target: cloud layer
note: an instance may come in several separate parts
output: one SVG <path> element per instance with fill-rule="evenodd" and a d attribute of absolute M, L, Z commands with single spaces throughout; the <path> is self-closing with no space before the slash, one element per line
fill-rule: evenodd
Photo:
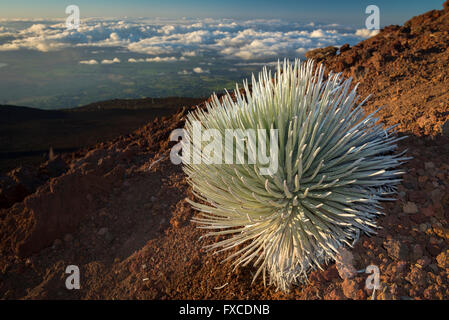
<path fill-rule="evenodd" d="M 16 22 L 12 28 L 5 19 L 0 24 L 0 51 L 27 50 L 35 50 L 43 52 L 56 51 L 73 47 L 112 48 L 121 52 L 135 53 L 137 57 L 121 60 L 112 56 L 108 59 L 97 61 L 88 57 L 79 64 L 101 64 L 151 62 L 170 62 L 186 60 L 194 57 L 211 55 L 246 61 L 298 56 L 302 56 L 307 50 L 318 47 L 332 45 L 338 46 L 347 43 L 354 44 L 367 37 L 372 36 L 376 33 L 365 29 L 356 30 L 339 25 L 311 24 L 304 25 L 299 23 L 274 20 L 259 20 L 237 21 L 229 19 L 212 19 L 192 20 L 186 19 L 178 21 L 137 19 L 131 20 L 101 19 L 83 19 L 78 30 L 66 30 L 64 22 L 46 21 L 33 21 L 23 22 L 23 28 L 18 28 Z"/>

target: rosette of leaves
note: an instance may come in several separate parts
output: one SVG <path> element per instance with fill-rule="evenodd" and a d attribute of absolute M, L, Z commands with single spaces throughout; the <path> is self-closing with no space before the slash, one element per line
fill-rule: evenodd
<path fill-rule="evenodd" d="M 341 246 L 352 246 L 362 232 L 371 235 L 376 233 L 376 219 L 382 214 L 380 200 L 391 200 L 402 173 L 397 167 L 406 160 L 403 153 L 395 153 L 397 138 L 392 127 L 384 128 L 372 114 L 365 115 L 358 97 L 356 92 L 357 86 L 351 89 L 351 79 L 346 80 L 339 74 L 325 75 L 323 66 L 315 67 L 313 61 L 291 63 L 286 59 L 283 64 L 278 62 L 277 71 L 273 74 L 264 67 L 257 80 L 253 75 L 251 88 L 244 82 L 244 92 L 236 88 L 233 98 L 228 92 L 220 101 L 215 94 L 204 110 L 198 109 L 187 115 L 183 147 L 193 144 L 193 123 L 200 122 L 202 130 L 215 129 L 224 135 L 226 129 L 278 129 L 279 151 L 274 155 L 279 163 L 277 171 L 269 175 L 260 175 L 259 164 L 214 164 L 209 153 L 201 153 L 202 163 L 187 162 L 183 167 L 195 195 L 200 201 L 191 203 L 200 213 L 192 220 L 209 231 L 205 236 L 223 236 L 219 241 L 207 246 L 209 250 L 229 252 L 226 260 L 232 260 L 235 267 L 252 263 L 257 269 L 253 281 L 261 274 L 265 285 L 267 277 L 279 290 L 288 291 L 291 285 L 306 280 L 310 271 L 334 259 Z M 245 148 L 245 158 L 249 149 Z"/>

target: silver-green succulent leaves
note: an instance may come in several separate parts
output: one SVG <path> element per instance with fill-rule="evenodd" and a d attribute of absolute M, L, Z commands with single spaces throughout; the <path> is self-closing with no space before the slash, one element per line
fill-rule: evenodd
<path fill-rule="evenodd" d="M 235 248 L 226 260 L 232 259 L 235 266 L 253 263 L 257 270 L 254 279 L 261 273 L 265 284 L 267 273 L 270 281 L 283 291 L 288 291 L 291 285 L 305 280 L 309 271 L 334 259 L 340 246 L 351 246 L 358 238 L 360 233 L 375 234 L 377 216 L 382 214 L 379 200 L 390 200 L 402 173 L 397 167 L 407 158 L 395 153 L 397 139 L 392 127 L 384 129 L 371 114 L 366 116 L 357 100 L 356 87 L 350 91 L 351 80 L 345 80 L 338 74 L 331 74 L 325 79 L 323 67 L 315 67 L 312 61 L 302 63 L 297 59 L 293 64 L 287 60 L 279 64 L 274 76 L 265 67 L 256 80 L 253 75 L 251 91 L 246 80 L 243 95 L 237 88 L 234 101 L 229 93 L 220 101 L 215 95 L 204 111 L 199 109 L 188 115 L 185 127 L 186 136 L 183 142 L 183 152 L 194 144 L 194 126 L 200 124 L 202 130 L 214 129 L 224 137 L 226 129 L 276 129 L 279 148 L 272 156 L 278 161 L 277 171 L 265 176 L 259 172 L 261 164 L 258 157 L 254 163 L 214 163 L 211 152 L 199 153 L 194 147 L 191 153 L 202 158 L 201 162 L 186 161 L 183 167 L 195 194 L 203 203 L 191 202 L 200 213 L 193 219 L 212 236 L 225 235 L 225 239 L 208 246 L 209 250 L 224 251 Z M 254 150 L 249 147 L 244 149 L 246 160 Z M 210 143 L 201 141 L 201 149 Z"/>

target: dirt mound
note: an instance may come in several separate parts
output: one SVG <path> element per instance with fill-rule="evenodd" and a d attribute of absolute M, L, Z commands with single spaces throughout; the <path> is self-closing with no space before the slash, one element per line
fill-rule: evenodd
<path fill-rule="evenodd" d="M 254 269 L 249 266 L 233 270 L 230 262 L 220 263 L 225 256 L 204 252 L 202 247 L 214 239 L 198 241 L 203 232 L 189 221 L 195 213 L 184 199 L 193 197 L 180 167 L 172 164 L 168 158 L 172 144 L 168 138 L 173 129 L 183 127 L 184 115 L 196 107 L 185 107 L 169 118 L 157 119 L 131 134 L 97 145 L 87 152 L 64 157 L 66 168 L 46 180 L 37 182 L 36 190 L 29 190 L 18 197 L 14 206 L 0 210 L 0 297 L 7 299 L 21 298 L 30 299 L 282 299 L 369 299 L 373 291 L 365 289 L 366 273 L 345 272 L 332 263 L 323 270 L 313 272 L 307 285 L 296 287 L 288 294 L 279 293 L 272 287 L 264 288 L 261 279 L 251 285 Z M 447 66 L 449 50 L 449 19 L 447 10 L 433 11 L 412 19 L 403 26 L 387 27 L 376 36 L 353 47 L 343 46 L 337 54 L 326 55 L 321 62 L 329 68 L 355 77 L 360 83 L 359 92 L 362 97 L 373 93 L 365 108 L 369 112 L 384 104 L 379 117 L 388 125 L 399 123 L 399 134 L 409 134 L 409 138 L 400 143 L 400 149 L 406 149 L 415 158 L 404 165 L 407 172 L 399 189 L 399 200 L 382 204 L 386 215 L 379 219 L 379 235 L 372 237 L 362 236 L 350 253 L 348 270 L 362 270 L 371 264 L 380 268 L 381 289 L 375 296 L 380 299 L 449 299 L 449 138 L 440 134 L 442 125 L 448 120 L 449 106 Z M 73 264 L 79 266 L 81 273 L 81 290 L 65 289 L 65 267 Z"/>
<path fill-rule="evenodd" d="M 51 178 L 59 176 L 67 170 L 66 162 L 59 155 L 44 163 L 39 167 L 19 167 L 12 170 L 2 177 L 0 174 L 0 209 L 11 207 L 14 203 L 20 202 L 27 196 L 35 192 L 38 186 L 42 185 Z"/>

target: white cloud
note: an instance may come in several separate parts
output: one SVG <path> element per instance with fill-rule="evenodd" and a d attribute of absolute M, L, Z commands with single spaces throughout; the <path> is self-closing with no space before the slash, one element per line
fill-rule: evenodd
<path fill-rule="evenodd" d="M 173 62 L 179 60 L 175 57 L 164 57 L 162 58 L 158 56 L 159 57 L 150 58 L 146 58 L 145 61 L 148 62 Z"/>
<path fill-rule="evenodd" d="M 137 58 L 139 59 L 132 58 L 128 59 L 128 62 L 132 63 L 149 62 L 174 62 L 179 60 L 175 57 L 162 57 L 156 56 L 158 57 L 150 58 Z"/>
<path fill-rule="evenodd" d="M 101 64 L 109 64 L 120 63 L 120 58 L 119 60 L 116 56 L 114 59 L 110 60 L 106 59 L 101 61 Z"/>
<path fill-rule="evenodd" d="M 357 31 L 356 29 L 355 35 L 364 38 L 368 38 L 377 35 L 379 32 L 379 30 L 360 29 L 359 29 Z"/>
<path fill-rule="evenodd" d="M 33 24 L 32 26 L 20 32 L 24 34 L 30 33 L 39 34 L 44 34 L 46 29 L 47 29 L 47 26 L 43 24 Z"/>
<path fill-rule="evenodd" d="M 57 51 L 69 46 L 67 44 L 50 41 L 48 41 L 34 37 L 31 38 L 27 38 L 23 40 L 14 40 L 11 42 L 0 45 L 0 51 L 14 51 L 22 49 L 27 49 L 40 51 L 42 52 Z"/>
<path fill-rule="evenodd" d="M 181 75 L 189 75 L 193 73 L 186 70 L 181 70 L 183 71 L 179 71 L 178 74 Z"/>
<path fill-rule="evenodd" d="M 207 73 L 211 72 L 208 70 L 202 69 L 201 67 L 197 67 L 193 69 L 194 72 L 198 74 Z"/>
<path fill-rule="evenodd" d="M 90 60 L 84 60 L 79 62 L 80 64 L 95 65 L 99 63 L 96 60 L 92 59 Z"/>
<path fill-rule="evenodd" d="M 139 53 L 153 55 L 157 55 L 170 53 L 174 52 L 172 48 L 160 42 L 156 43 L 154 42 L 153 38 L 147 38 L 149 39 L 144 39 L 137 42 L 132 43 L 127 46 L 128 51 Z"/>
<path fill-rule="evenodd" d="M 192 57 L 196 56 L 196 52 L 194 51 L 184 51 L 183 53 L 182 51 L 182 56 L 188 57 Z"/>
<path fill-rule="evenodd" d="M 322 32 L 324 31 L 320 29 L 316 30 L 314 30 L 310 35 L 311 38 L 322 38 L 326 35 Z"/>
<path fill-rule="evenodd" d="M 164 26 L 158 31 L 165 34 L 169 34 L 176 29 L 175 26 L 171 25 L 166 25 Z"/>
<path fill-rule="evenodd" d="M 117 33 L 113 32 L 112 34 L 111 32 L 109 39 L 111 39 L 113 41 L 119 41 L 120 39 L 120 37 Z"/>
<path fill-rule="evenodd" d="M 20 30 L 15 33 L 8 33 L 8 36 L 11 36 L 15 38 L 9 42 L 0 45 L 0 51 L 13 51 L 23 49 L 35 50 L 43 52 L 56 51 L 60 50 L 69 46 L 69 44 L 60 40 L 71 35 L 66 29 L 60 30 L 48 26 L 44 24 L 33 24 L 32 26 L 22 30 Z"/>
<path fill-rule="evenodd" d="M 364 37 L 374 35 L 372 31 L 357 30 L 337 25 L 310 24 L 306 25 L 295 22 L 257 19 L 244 21 L 229 19 L 183 19 L 179 20 L 163 19 L 111 19 L 85 18 L 78 30 L 68 31 L 65 27 L 65 22 L 61 20 L 48 21 L 34 20 L 21 30 L 6 24 L 0 28 L 0 37 L 13 37 L 0 45 L 0 51 L 8 51 L 25 49 L 45 52 L 61 50 L 72 47 L 110 48 L 116 52 L 148 55 L 152 62 L 175 61 L 185 61 L 187 57 L 204 56 L 213 57 L 218 55 L 226 58 L 244 60 L 264 60 L 298 56 L 312 48 L 332 45 L 337 46 L 347 43 L 354 44 Z M 126 59 L 133 63 L 146 61 L 145 57 Z"/>
<path fill-rule="evenodd" d="M 259 59 L 263 58 L 289 56 L 295 55 L 298 47 L 304 47 L 309 46 L 313 42 L 312 38 L 308 38 L 308 31 L 291 31 L 287 32 L 273 31 L 263 31 L 251 29 L 246 29 L 239 32 L 234 36 L 228 36 L 217 41 L 217 47 L 222 48 L 221 53 L 228 57 L 239 58 L 245 60 Z"/>

